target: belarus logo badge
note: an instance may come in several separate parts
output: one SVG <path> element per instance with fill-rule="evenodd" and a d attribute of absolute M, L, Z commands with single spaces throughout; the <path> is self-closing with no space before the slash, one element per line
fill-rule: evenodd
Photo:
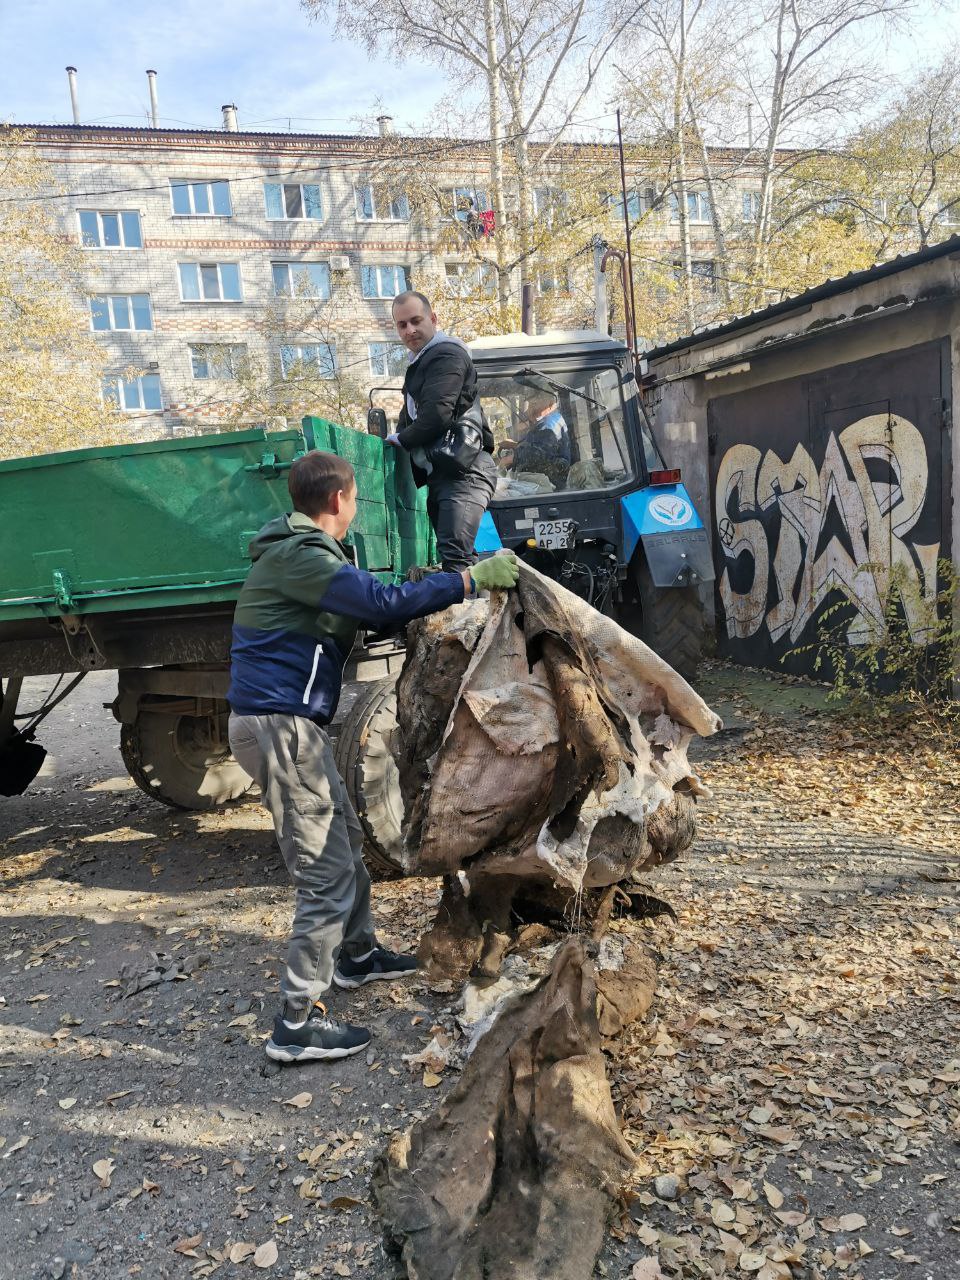
<path fill-rule="evenodd" d="M 672 528 L 680 528 L 689 522 L 693 516 L 693 509 L 691 503 L 679 495 L 663 494 L 652 499 L 648 506 L 648 511 L 651 517 L 659 523 Z"/>

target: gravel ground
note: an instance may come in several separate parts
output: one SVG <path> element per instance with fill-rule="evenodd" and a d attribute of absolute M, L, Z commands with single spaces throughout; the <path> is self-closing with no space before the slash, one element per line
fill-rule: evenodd
<path fill-rule="evenodd" d="M 703 753 L 701 765 L 714 797 L 703 805 L 702 837 L 685 861 L 656 873 L 650 890 L 672 903 L 678 917 L 619 924 L 658 953 L 662 980 L 653 1019 L 610 1050 L 615 1097 L 639 1163 L 598 1270 L 609 1277 L 722 1277 L 956 1280 L 960 1275 L 958 1084 L 960 1073 L 957 925 L 957 795 L 952 768 L 928 763 L 929 745 L 848 741 L 822 716 L 820 692 L 718 667 L 705 675 L 704 693 L 733 727 Z M 450 993 L 421 982 L 384 984 L 330 1000 L 334 1013 L 369 1025 L 376 1036 L 366 1058 L 265 1072 L 261 1045 L 270 1030 L 290 905 L 289 889 L 264 811 L 252 803 L 212 816 L 165 810 L 138 792 L 124 775 L 110 713 L 111 679 L 93 676 L 50 718 L 41 739 L 58 753 L 25 797 L 0 801 L 0 958 L 0 1274 L 14 1277 L 247 1275 L 395 1277 L 366 1200 L 370 1165 L 391 1132 L 430 1110 L 452 1074 L 433 1090 L 404 1061 L 449 1022 Z M 377 885 L 374 911 L 387 944 L 412 948 L 437 898 L 435 881 Z"/>

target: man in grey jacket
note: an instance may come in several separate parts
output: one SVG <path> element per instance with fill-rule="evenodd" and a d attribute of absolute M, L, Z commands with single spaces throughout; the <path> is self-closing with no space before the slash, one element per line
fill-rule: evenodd
<path fill-rule="evenodd" d="M 498 471 L 493 460 L 494 438 L 484 418 L 481 451 L 464 475 L 440 474 L 432 464 L 427 452 L 477 400 L 477 375 L 465 343 L 437 329 L 437 318 L 428 299 L 421 293 L 408 291 L 396 296 L 391 307 L 397 332 L 410 354 L 403 386 L 404 403 L 396 433 L 388 437 L 388 442 L 409 451 L 416 484 L 428 486 L 427 508 L 444 571 L 463 571 L 476 562 L 474 545 L 478 527 L 495 489 Z"/>

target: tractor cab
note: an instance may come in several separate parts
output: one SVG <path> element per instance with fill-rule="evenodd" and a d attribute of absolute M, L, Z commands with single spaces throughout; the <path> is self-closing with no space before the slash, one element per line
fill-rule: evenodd
<path fill-rule="evenodd" d="M 484 337 L 469 344 L 478 375 L 481 401 L 496 441 L 497 485 L 489 510 L 501 543 L 641 636 L 685 674 L 691 674 L 701 648 L 702 610 L 698 586 L 714 578 L 707 534 L 676 470 L 668 470 L 642 410 L 631 354 L 626 346 L 594 330 Z"/>

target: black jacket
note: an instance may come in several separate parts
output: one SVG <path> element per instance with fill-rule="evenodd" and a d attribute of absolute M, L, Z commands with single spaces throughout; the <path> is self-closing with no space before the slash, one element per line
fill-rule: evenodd
<path fill-rule="evenodd" d="M 459 343 L 441 342 L 423 352 L 417 360 L 408 366 L 403 383 L 403 404 L 398 423 L 398 441 L 408 452 L 418 447 L 428 447 L 437 442 L 456 420 L 468 410 L 477 397 L 477 374 L 470 355 Z M 493 435 L 484 418 L 483 431 L 483 450 L 492 455 L 494 447 Z M 417 407 L 417 417 L 413 422 L 408 417 L 406 403 L 408 393 Z M 424 483 L 424 473 L 414 465 L 414 474 L 418 484 Z"/>

